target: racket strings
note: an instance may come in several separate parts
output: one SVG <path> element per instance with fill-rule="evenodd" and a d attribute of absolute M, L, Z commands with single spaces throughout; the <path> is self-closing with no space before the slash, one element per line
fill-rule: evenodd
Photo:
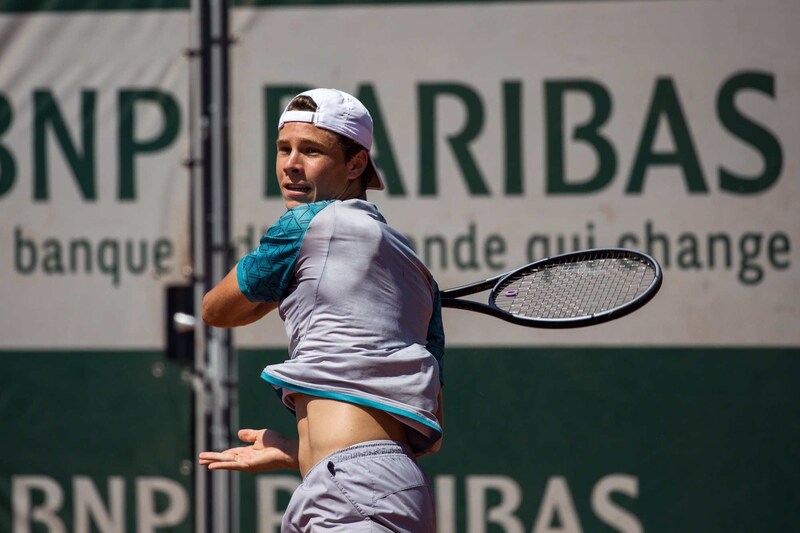
<path fill-rule="evenodd" d="M 649 287 L 655 276 L 655 271 L 649 264 L 638 259 L 622 256 L 609 255 L 602 257 L 587 257 L 577 256 L 566 262 L 548 265 L 519 273 L 511 277 L 496 291 L 494 303 L 497 307 L 514 315 L 523 317 L 549 319 L 564 319 L 589 316 L 612 310 L 638 297 Z"/>

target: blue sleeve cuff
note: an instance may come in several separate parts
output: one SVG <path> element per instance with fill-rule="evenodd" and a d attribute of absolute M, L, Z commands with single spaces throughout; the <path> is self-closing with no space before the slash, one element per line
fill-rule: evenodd
<path fill-rule="evenodd" d="M 251 292 L 249 287 L 245 281 L 243 267 L 242 268 L 244 258 L 241 258 L 237 264 L 237 278 L 238 286 L 243 295 L 250 301 L 253 302 L 257 301 Z"/>
<path fill-rule="evenodd" d="M 310 204 L 303 204 L 290 209 L 262 236 L 258 247 L 240 259 L 237 265 L 237 281 L 241 292 L 252 302 L 278 302 L 284 298 L 294 277 L 295 264 L 306 232 L 314 216 L 332 202 L 324 201 Z"/>

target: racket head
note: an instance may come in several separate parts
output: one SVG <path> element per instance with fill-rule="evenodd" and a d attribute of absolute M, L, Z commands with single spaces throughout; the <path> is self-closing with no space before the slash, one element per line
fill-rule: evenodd
<path fill-rule="evenodd" d="M 597 324 L 629 314 L 647 303 L 660 289 L 663 278 L 661 267 L 652 257 L 640 251 L 618 248 L 604 248 L 572 252 L 537 261 L 522 267 L 505 275 L 497 281 L 490 294 L 488 304 L 495 316 L 520 325 L 544 328 L 570 328 Z"/>

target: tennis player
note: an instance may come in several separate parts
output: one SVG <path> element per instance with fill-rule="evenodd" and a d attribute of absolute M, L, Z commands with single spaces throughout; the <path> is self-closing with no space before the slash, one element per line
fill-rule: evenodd
<path fill-rule="evenodd" d="M 282 521 L 282 532 L 384 531 L 422 533 L 435 531 L 434 505 L 430 485 L 415 458 L 439 450 L 442 433 L 442 400 L 444 337 L 438 288 L 430 272 L 413 251 L 407 239 L 388 225 L 376 206 L 366 201 L 366 189 L 383 189 L 383 183 L 370 155 L 374 123 L 365 107 L 355 97 L 335 89 L 314 89 L 294 97 L 280 118 L 276 171 L 287 210 L 261 239 L 260 246 L 245 256 L 203 300 L 203 320 L 214 327 L 233 327 L 252 323 L 277 308 L 284 321 L 289 341 L 290 360 L 266 367 L 260 376 L 278 391 L 284 404 L 296 415 L 298 440 L 267 429 L 240 429 L 239 438 L 250 445 L 219 452 L 200 452 L 198 461 L 209 468 L 254 472 L 282 469 L 299 470 L 304 480 L 291 499 Z"/>

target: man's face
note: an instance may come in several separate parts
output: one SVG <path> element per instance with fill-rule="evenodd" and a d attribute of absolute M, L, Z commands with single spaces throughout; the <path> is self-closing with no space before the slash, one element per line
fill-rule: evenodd
<path fill-rule="evenodd" d="M 290 208 L 301 204 L 332 199 L 344 200 L 359 197 L 361 193 L 358 177 L 360 173 L 356 166 L 345 161 L 342 149 L 335 134 L 308 123 L 292 122 L 285 124 L 279 133 L 277 144 L 276 172 L 286 208 Z"/>

